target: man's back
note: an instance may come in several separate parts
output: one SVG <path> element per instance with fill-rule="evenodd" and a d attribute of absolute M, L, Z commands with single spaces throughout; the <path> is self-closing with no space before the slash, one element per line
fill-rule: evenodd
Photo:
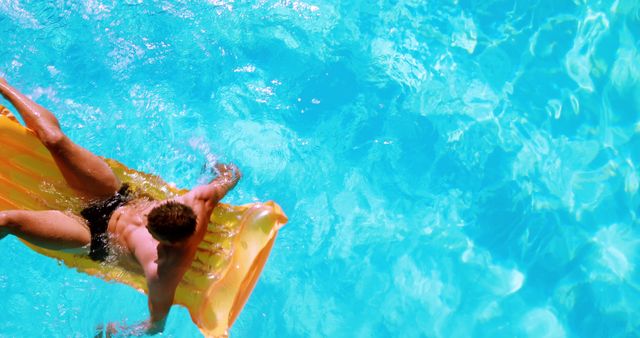
<path fill-rule="evenodd" d="M 174 244 L 162 243 L 151 235 L 147 227 L 147 216 L 153 209 L 168 201 L 151 201 L 144 199 L 136 199 L 116 209 L 109 222 L 108 231 L 110 239 L 113 243 L 115 260 L 120 266 L 133 272 L 143 273 L 147 279 L 155 279 L 163 289 L 175 288 L 192 262 L 198 247 L 204 236 L 215 204 L 198 198 L 193 191 L 184 195 L 171 200 L 185 205 L 191 208 L 196 216 L 196 229 L 194 234 L 185 241 Z"/>

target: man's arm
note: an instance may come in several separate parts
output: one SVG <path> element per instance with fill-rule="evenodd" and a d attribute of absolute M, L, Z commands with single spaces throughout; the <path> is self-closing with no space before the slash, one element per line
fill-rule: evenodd
<path fill-rule="evenodd" d="M 164 331 L 167 316 L 172 305 L 175 292 L 175 287 L 172 291 L 168 290 L 158 283 L 147 280 L 149 290 L 148 297 L 148 303 L 150 314 L 150 318 L 137 324 L 131 325 L 120 325 L 115 323 L 111 323 L 106 327 L 99 326 L 96 333 L 96 337 L 102 337 L 104 333 L 108 338 L 113 335 L 124 336 L 141 336 L 152 335 Z"/>
<path fill-rule="evenodd" d="M 146 262 L 143 266 L 144 274 L 146 278 L 148 293 L 148 305 L 150 318 L 141 324 L 142 328 L 145 332 L 150 334 L 162 332 L 165 326 L 166 318 L 173 303 L 175 292 L 181 278 L 176 278 L 178 272 L 172 267 L 167 270 L 159 271 L 156 253 L 151 250 L 147 246 L 143 246 L 134 251 L 133 253 L 139 262 Z"/>
<path fill-rule="evenodd" d="M 153 258 L 154 254 L 149 250 L 140 249 L 133 252 L 136 258 L 140 262 L 147 262 L 147 264 L 141 264 L 146 278 L 148 293 L 148 297 L 149 319 L 133 325 L 120 325 L 113 323 L 107 327 L 107 333 L 114 334 L 119 334 L 129 336 L 138 336 L 158 333 L 163 331 L 165 326 L 167 316 L 173 303 L 176 289 L 181 279 L 176 277 L 180 274 L 172 269 L 163 273 L 162 279 L 155 259 Z"/>
<path fill-rule="evenodd" d="M 150 315 L 150 318 L 146 324 L 146 331 L 150 334 L 161 332 L 163 331 L 166 322 L 166 318 L 172 305 L 177 285 L 168 285 L 165 283 L 161 283 L 157 277 L 155 278 L 147 278 L 148 294 L 148 303 Z"/>

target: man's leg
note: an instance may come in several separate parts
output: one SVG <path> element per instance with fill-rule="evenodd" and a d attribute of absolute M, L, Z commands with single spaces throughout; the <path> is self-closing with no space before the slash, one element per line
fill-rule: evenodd
<path fill-rule="evenodd" d="M 69 185 L 84 197 L 90 199 L 103 199 L 111 196 L 120 188 L 120 183 L 107 164 L 100 158 L 71 141 L 61 130 L 58 121 L 53 114 L 24 95 L 0 78 L 0 93 L 15 106 L 27 125 L 37 136 L 43 144 L 50 152 L 55 162 Z"/>
<path fill-rule="evenodd" d="M 83 223 L 59 211 L 33 211 L 12 210 L 8 211 L 0 211 L 0 239 L 9 234 L 12 234 L 31 243 L 44 248 L 56 250 L 66 250 L 80 248 L 84 247 L 90 243 L 90 231 Z"/>

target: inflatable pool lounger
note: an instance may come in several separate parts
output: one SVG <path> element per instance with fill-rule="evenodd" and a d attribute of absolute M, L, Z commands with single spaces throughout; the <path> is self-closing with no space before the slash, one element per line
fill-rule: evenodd
<path fill-rule="evenodd" d="M 247 300 L 264 266 L 279 230 L 288 220 L 277 203 L 270 201 L 237 206 L 220 203 L 213 212 L 204 240 L 200 243 L 195 259 L 177 289 L 174 303 L 187 307 L 193 321 L 205 336 L 225 336 Z M 29 210 L 67 210 L 77 214 L 83 207 L 82 202 L 66 184 L 50 155 L 31 131 L 19 124 L 13 116 L 0 116 L 0 210 L 18 209 Z M 25 242 L 27 246 L 41 254 L 60 260 L 68 266 L 103 279 L 127 284 L 146 293 L 145 276 L 132 273 L 119 267 L 93 261 L 86 256 L 44 249 Z M 114 160 L 105 159 L 122 182 L 128 182 L 134 190 L 141 191 L 157 199 L 164 199 L 187 192 L 167 184 L 159 177 L 133 170 Z"/>

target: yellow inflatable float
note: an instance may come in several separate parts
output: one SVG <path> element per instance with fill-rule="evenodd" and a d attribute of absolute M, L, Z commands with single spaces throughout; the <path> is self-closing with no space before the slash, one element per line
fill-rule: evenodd
<path fill-rule="evenodd" d="M 279 229 L 287 222 L 287 218 L 278 205 L 271 201 L 240 206 L 221 204 L 214 210 L 205 238 L 199 247 L 196 258 L 177 289 L 174 303 L 187 307 L 193 321 L 205 336 L 227 336 L 230 328 L 249 296 L 269 255 Z M 26 129 L 11 116 L 0 116 L 0 210 L 17 209 L 36 210 L 53 209 L 77 212 L 82 208 L 82 204 L 65 182 L 49 154 L 30 130 Z M 25 242 L 32 250 L 57 259 L 78 270 L 107 280 L 125 283 L 145 293 L 146 286 L 144 277 L 117 267 L 92 261 L 88 257 L 44 249 Z M 129 182 L 132 188 L 145 193 L 157 199 L 162 199 L 187 192 L 166 184 L 161 178 L 133 170 L 114 160 L 106 160 L 123 182 Z"/>

